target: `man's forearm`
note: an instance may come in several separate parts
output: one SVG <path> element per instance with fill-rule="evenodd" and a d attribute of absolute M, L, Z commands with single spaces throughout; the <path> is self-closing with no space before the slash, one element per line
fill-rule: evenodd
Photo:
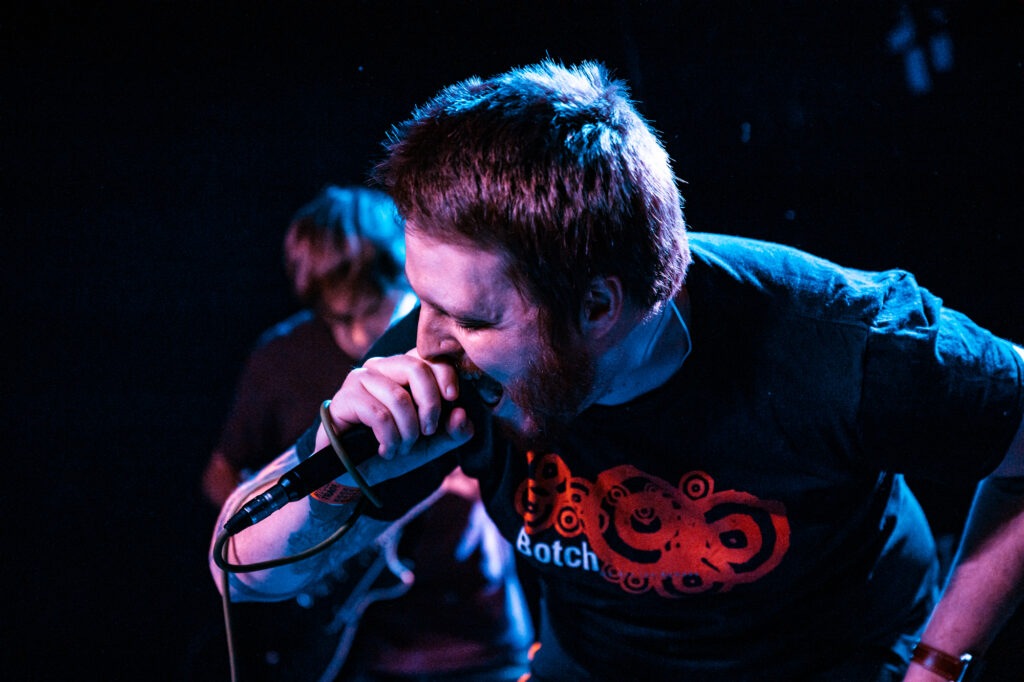
<path fill-rule="evenodd" d="M 962 654 L 982 655 L 1024 597 L 1024 479 L 991 477 L 982 482 L 975 497 L 957 558 L 942 597 L 932 615 L 920 641 L 956 657 Z M 912 664 L 906 680 L 935 680 L 942 679 Z"/>
<path fill-rule="evenodd" d="M 224 549 L 224 557 L 229 564 L 245 565 L 280 559 L 308 549 L 328 537 L 343 524 L 352 512 L 353 505 L 335 507 L 317 502 L 306 497 L 286 505 L 255 525 L 240 531 L 229 539 Z M 291 597 L 329 573 L 337 565 L 373 541 L 387 524 L 366 518 L 359 521 L 337 545 L 324 552 L 299 562 L 259 571 L 230 573 L 233 599 L 243 600 L 276 601 Z M 211 547 L 210 565 L 219 589 L 223 589 L 223 573 L 213 556 L 218 550 L 217 542 L 226 521 L 247 502 L 272 485 L 298 461 L 293 449 L 283 454 L 251 480 L 238 487 L 222 508 Z"/>

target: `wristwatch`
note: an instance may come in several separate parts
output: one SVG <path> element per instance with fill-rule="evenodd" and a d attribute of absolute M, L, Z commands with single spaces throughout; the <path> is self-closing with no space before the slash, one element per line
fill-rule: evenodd
<path fill-rule="evenodd" d="M 968 652 L 957 657 L 920 642 L 914 648 L 910 661 L 940 675 L 949 682 L 963 682 L 972 657 Z"/>

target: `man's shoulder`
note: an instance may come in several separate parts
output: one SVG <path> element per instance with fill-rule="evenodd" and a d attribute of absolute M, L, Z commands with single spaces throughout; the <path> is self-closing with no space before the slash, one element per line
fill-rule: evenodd
<path fill-rule="evenodd" d="M 901 270 L 868 271 L 844 265 L 793 246 L 741 236 L 706 233 L 691 233 L 690 237 L 694 265 L 691 284 L 693 288 L 703 288 L 729 298 L 740 296 L 759 306 L 769 307 L 776 313 L 786 313 L 845 322 L 870 323 L 894 295 L 905 296 L 921 291 L 912 275 Z"/>
<path fill-rule="evenodd" d="M 302 362 L 308 362 L 310 358 L 319 358 L 344 357 L 346 362 L 351 363 L 352 359 L 348 358 L 335 343 L 327 325 L 310 311 L 302 310 L 277 323 L 263 332 L 253 346 L 250 357 L 263 364 L 270 363 L 275 366 L 292 363 L 294 358 L 303 358 Z"/>
<path fill-rule="evenodd" d="M 287 343 L 296 338 L 310 334 L 315 325 L 316 318 L 312 311 L 305 309 L 297 312 L 287 318 L 276 323 L 264 331 L 257 339 L 254 348 L 258 349 L 277 344 Z"/>
<path fill-rule="evenodd" d="M 743 270 L 773 272 L 778 272 L 781 266 L 791 269 L 801 269 L 830 271 L 838 269 L 847 269 L 827 259 L 794 246 L 757 238 L 726 234 L 701 232 L 693 232 L 688 235 L 695 262 L 709 263 L 732 270 Z"/>

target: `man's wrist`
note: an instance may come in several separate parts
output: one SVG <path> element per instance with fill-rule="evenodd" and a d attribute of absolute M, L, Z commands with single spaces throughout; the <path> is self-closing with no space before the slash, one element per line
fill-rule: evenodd
<path fill-rule="evenodd" d="M 965 675 L 972 658 L 971 654 L 965 653 L 958 655 L 951 654 L 919 641 L 915 647 L 910 660 L 911 664 L 915 664 L 938 675 L 949 682 L 960 682 L 965 679 Z"/>

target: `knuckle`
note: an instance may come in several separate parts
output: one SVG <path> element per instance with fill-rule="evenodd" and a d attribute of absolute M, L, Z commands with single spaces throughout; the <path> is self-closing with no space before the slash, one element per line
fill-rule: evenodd
<path fill-rule="evenodd" d="M 365 366 L 355 368 L 349 371 L 344 383 L 359 383 L 372 373 Z"/>
<path fill-rule="evenodd" d="M 408 391 L 401 387 L 395 387 L 391 389 L 391 395 L 392 399 L 397 406 L 401 408 L 413 408 L 413 401 Z"/>
<path fill-rule="evenodd" d="M 372 419 L 378 422 L 389 420 L 391 416 L 389 411 L 385 406 L 378 404 L 373 404 L 368 406 L 368 410 Z"/>
<path fill-rule="evenodd" d="M 379 357 L 372 357 L 365 360 L 362 364 L 360 368 L 353 370 L 353 372 L 360 372 L 358 371 L 366 372 L 375 368 L 379 367 L 383 359 Z"/>

